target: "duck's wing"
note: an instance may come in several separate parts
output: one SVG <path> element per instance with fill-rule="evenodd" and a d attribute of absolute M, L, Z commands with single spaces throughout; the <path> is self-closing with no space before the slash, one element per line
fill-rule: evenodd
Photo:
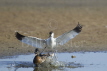
<path fill-rule="evenodd" d="M 67 32 L 56 38 L 56 42 L 58 46 L 59 44 L 62 45 L 69 41 L 69 40 L 73 38 L 80 33 L 82 29 L 82 25 L 78 24 L 74 29 L 69 31 L 70 32 Z"/>
<path fill-rule="evenodd" d="M 26 36 L 22 35 L 17 32 L 15 34 L 16 38 L 22 42 L 32 46 L 35 47 L 40 48 L 44 48 L 46 46 L 46 42 L 45 39 L 41 39 L 36 37 Z"/>

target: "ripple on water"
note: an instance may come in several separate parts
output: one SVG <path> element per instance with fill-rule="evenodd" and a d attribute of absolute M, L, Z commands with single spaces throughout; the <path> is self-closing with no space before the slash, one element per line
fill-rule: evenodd
<path fill-rule="evenodd" d="M 34 56 L 33 54 L 29 55 L 21 55 L 17 57 L 4 59 L 0 59 L 0 71 L 25 71 L 23 70 L 30 71 L 34 71 L 32 70 L 37 71 L 71 71 L 72 68 L 72 71 L 88 71 L 92 70 L 97 71 L 95 70 L 100 71 L 102 70 L 103 71 L 107 68 L 106 60 L 107 56 L 107 53 L 99 52 L 93 53 L 95 52 L 87 52 L 85 53 L 58 53 L 57 56 L 58 58 L 57 59 L 53 59 L 51 62 L 47 63 L 47 61 L 45 64 L 45 62 L 42 64 L 41 65 L 39 68 L 35 67 L 33 67 L 33 63 L 32 61 Z M 74 55 L 77 57 L 72 59 L 71 56 Z"/>
<path fill-rule="evenodd" d="M 61 71 L 66 69 L 64 68 L 75 68 L 83 66 L 81 64 L 77 64 L 73 62 L 71 62 L 59 61 L 57 57 L 52 58 L 51 60 L 49 59 L 50 60 L 46 59 L 48 60 L 46 61 L 39 66 L 39 68 L 35 67 L 34 66 L 33 62 L 31 61 L 26 61 L 26 57 L 27 58 L 31 57 L 30 58 L 32 61 L 33 59 L 33 55 L 25 55 L 23 56 L 23 55 L 16 58 L 2 59 L 1 58 L 0 65 L 1 68 L 6 68 L 10 69 L 15 68 L 15 70 L 19 68 L 25 68 L 23 69 L 28 68 L 34 68 L 35 71 L 39 69 L 40 70 L 46 70 L 47 71 L 47 69 L 50 71 L 55 69 L 56 70 L 60 70 L 58 71 L 62 70 Z M 22 60 L 24 60 L 25 58 L 25 61 Z M 17 61 L 18 60 L 20 61 Z"/>

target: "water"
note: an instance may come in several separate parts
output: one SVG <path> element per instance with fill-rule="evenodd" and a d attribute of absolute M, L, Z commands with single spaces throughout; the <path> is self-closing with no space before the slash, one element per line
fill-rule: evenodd
<path fill-rule="evenodd" d="M 93 52 L 88 52 L 82 53 L 76 52 L 78 53 L 57 53 L 58 61 L 60 63 L 64 64 L 64 65 L 56 67 L 41 67 L 37 68 L 33 67 L 33 62 L 32 62 L 34 55 L 34 54 L 29 55 L 25 55 L 13 56 L 12 58 L 0 59 L 0 71 L 106 71 L 107 69 L 107 63 L 106 65 L 107 61 L 107 53 L 105 52 L 95 52 L 97 53 Z M 76 58 L 71 58 L 72 55 L 76 56 Z"/>

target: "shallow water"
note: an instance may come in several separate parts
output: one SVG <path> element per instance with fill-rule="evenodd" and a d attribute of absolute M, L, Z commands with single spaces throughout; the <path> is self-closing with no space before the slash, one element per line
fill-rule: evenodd
<path fill-rule="evenodd" d="M 66 65 L 62 66 L 56 67 L 44 67 L 34 68 L 33 65 L 32 61 L 34 56 L 34 54 L 29 55 L 25 55 L 13 56 L 12 58 L 0 59 L 0 71 L 72 71 L 70 70 L 75 71 L 106 71 L 107 69 L 107 63 L 106 65 L 107 59 L 107 53 L 105 52 L 89 52 L 81 53 L 77 52 L 79 53 L 57 53 L 58 61 Z M 76 56 L 76 58 L 71 58 L 72 55 Z"/>

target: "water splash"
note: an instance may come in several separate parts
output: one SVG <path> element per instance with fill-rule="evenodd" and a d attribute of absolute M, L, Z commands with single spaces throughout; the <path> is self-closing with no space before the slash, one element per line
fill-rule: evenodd
<path fill-rule="evenodd" d="M 32 60 L 34 56 L 33 54 L 31 55 L 21 55 L 16 58 L 6 59 L 1 59 L 0 62 L 0 67 L 2 70 L 3 71 L 5 68 L 10 69 L 6 71 L 12 71 L 14 68 L 14 71 L 18 71 L 19 69 L 24 68 L 25 69 L 26 68 L 31 69 L 29 68 L 36 70 L 34 71 L 39 71 L 41 68 L 41 70 L 52 71 L 50 70 L 54 71 L 53 70 L 57 71 L 61 71 L 64 70 L 65 71 L 65 69 L 70 68 L 75 68 L 82 67 L 82 65 L 78 63 L 68 62 L 70 61 L 66 62 L 65 60 L 63 61 L 59 60 L 58 56 L 59 58 L 59 53 L 57 53 L 57 50 L 54 55 L 55 56 L 49 57 L 48 57 L 46 61 L 39 66 L 41 67 L 36 68 L 38 67 L 34 67 Z M 61 54 L 60 55 L 61 57 Z"/>

